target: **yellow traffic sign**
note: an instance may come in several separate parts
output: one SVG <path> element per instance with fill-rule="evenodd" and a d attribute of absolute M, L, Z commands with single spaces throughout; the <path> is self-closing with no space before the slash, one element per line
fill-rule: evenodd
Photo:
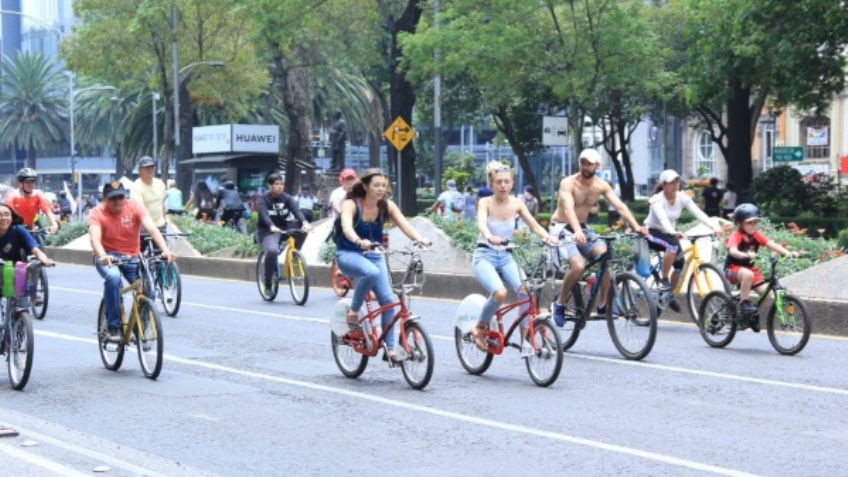
<path fill-rule="evenodd" d="M 384 137 L 394 146 L 396 150 L 401 151 L 411 142 L 415 135 L 415 131 L 402 117 L 398 116 L 389 126 L 384 132 Z"/>

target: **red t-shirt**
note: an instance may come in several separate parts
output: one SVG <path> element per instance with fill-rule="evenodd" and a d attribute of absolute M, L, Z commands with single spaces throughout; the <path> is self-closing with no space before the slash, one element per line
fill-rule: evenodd
<path fill-rule="evenodd" d="M 114 214 L 110 211 L 106 203 L 100 204 L 91 211 L 88 218 L 88 225 L 99 225 L 102 231 L 101 242 L 106 252 L 117 253 L 133 257 L 139 255 L 140 247 L 140 236 L 141 222 L 148 214 L 146 209 L 141 203 L 131 200 L 125 200 L 121 212 Z"/>
<path fill-rule="evenodd" d="M 5 203 L 9 205 L 22 219 L 25 225 L 31 228 L 36 220 L 39 210 L 45 214 L 45 215 L 52 211 L 49 202 L 39 189 L 34 190 L 30 196 L 24 197 L 18 188 L 8 192 L 5 198 Z"/>
<path fill-rule="evenodd" d="M 738 229 L 728 237 L 726 245 L 728 252 L 732 247 L 736 247 L 739 251 L 744 253 L 751 251 L 757 252 L 760 246 L 765 246 L 770 240 L 758 231 L 755 231 L 753 235 L 748 235 Z M 728 253 L 726 265 L 732 265 L 751 266 L 752 262 L 749 258 L 741 259 L 735 258 Z"/>

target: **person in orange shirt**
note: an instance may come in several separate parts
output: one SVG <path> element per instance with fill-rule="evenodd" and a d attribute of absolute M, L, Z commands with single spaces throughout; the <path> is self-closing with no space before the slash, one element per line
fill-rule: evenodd
<path fill-rule="evenodd" d="M 137 201 L 127 200 L 127 192 L 119 181 L 104 184 L 103 191 L 104 201 L 90 212 L 88 220 L 90 238 L 96 269 L 104 280 L 104 297 L 108 339 L 115 342 L 120 341 L 120 300 L 121 274 L 130 282 L 136 281 L 139 273 L 140 229 L 144 228 L 162 252 L 162 257 L 169 263 L 175 259 L 175 255 L 170 251 L 161 233 L 142 204 Z M 114 267 L 115 259 L 130 259 L 126 262 Z"/>
<path fill-rule="evenodd" d="M 31 168 L 26 167 L 17 172 L 16 177 L 19 183 L 19 188 L 9 191 L 3 201 L 10 206 L 17 215 L 21 217 L 26 227 L 31 230 L 33 229 L 40 210 L 48 219 L 49 225 L 48 229 L 50 233 L 55 233 L 58 229 L 58 224 L 50 206 L 49 202 L 40 190 L 35 188 L 38 177 L 37 171 Z"/>

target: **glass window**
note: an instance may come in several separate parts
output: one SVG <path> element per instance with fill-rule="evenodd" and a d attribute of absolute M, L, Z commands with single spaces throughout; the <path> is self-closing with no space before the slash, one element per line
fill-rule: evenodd
<path fill-rule="evenodd" d="M 805 148 L 805 159 L 826 159 L 830 157 L 830 119 L 827 117 L 819 117 L 815 118 L 807 118 L 801 122 L 801 139 Z"/>
<path fill-rule="evenodd" d="M 716 172 L 716 148 L 709 131 L 701 131 L 695 138 L 694 144 L 693 165 L 693 174 L 697 177 L 710 176 L 714 176 Z"/>

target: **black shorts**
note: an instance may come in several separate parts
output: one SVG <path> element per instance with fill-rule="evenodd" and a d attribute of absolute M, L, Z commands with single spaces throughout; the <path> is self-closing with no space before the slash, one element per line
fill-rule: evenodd
<path fill-rule="evenodd" d="M 676 257 L 674 264 L 674 268 L 678 269 L 682 269 L 685 262 L 679 240 L 673 235 L 666 233 L 654 228 L 649 228 L 649 233 L 646 238 L 649 248 L 654 251 L 674 253 Z"/>

